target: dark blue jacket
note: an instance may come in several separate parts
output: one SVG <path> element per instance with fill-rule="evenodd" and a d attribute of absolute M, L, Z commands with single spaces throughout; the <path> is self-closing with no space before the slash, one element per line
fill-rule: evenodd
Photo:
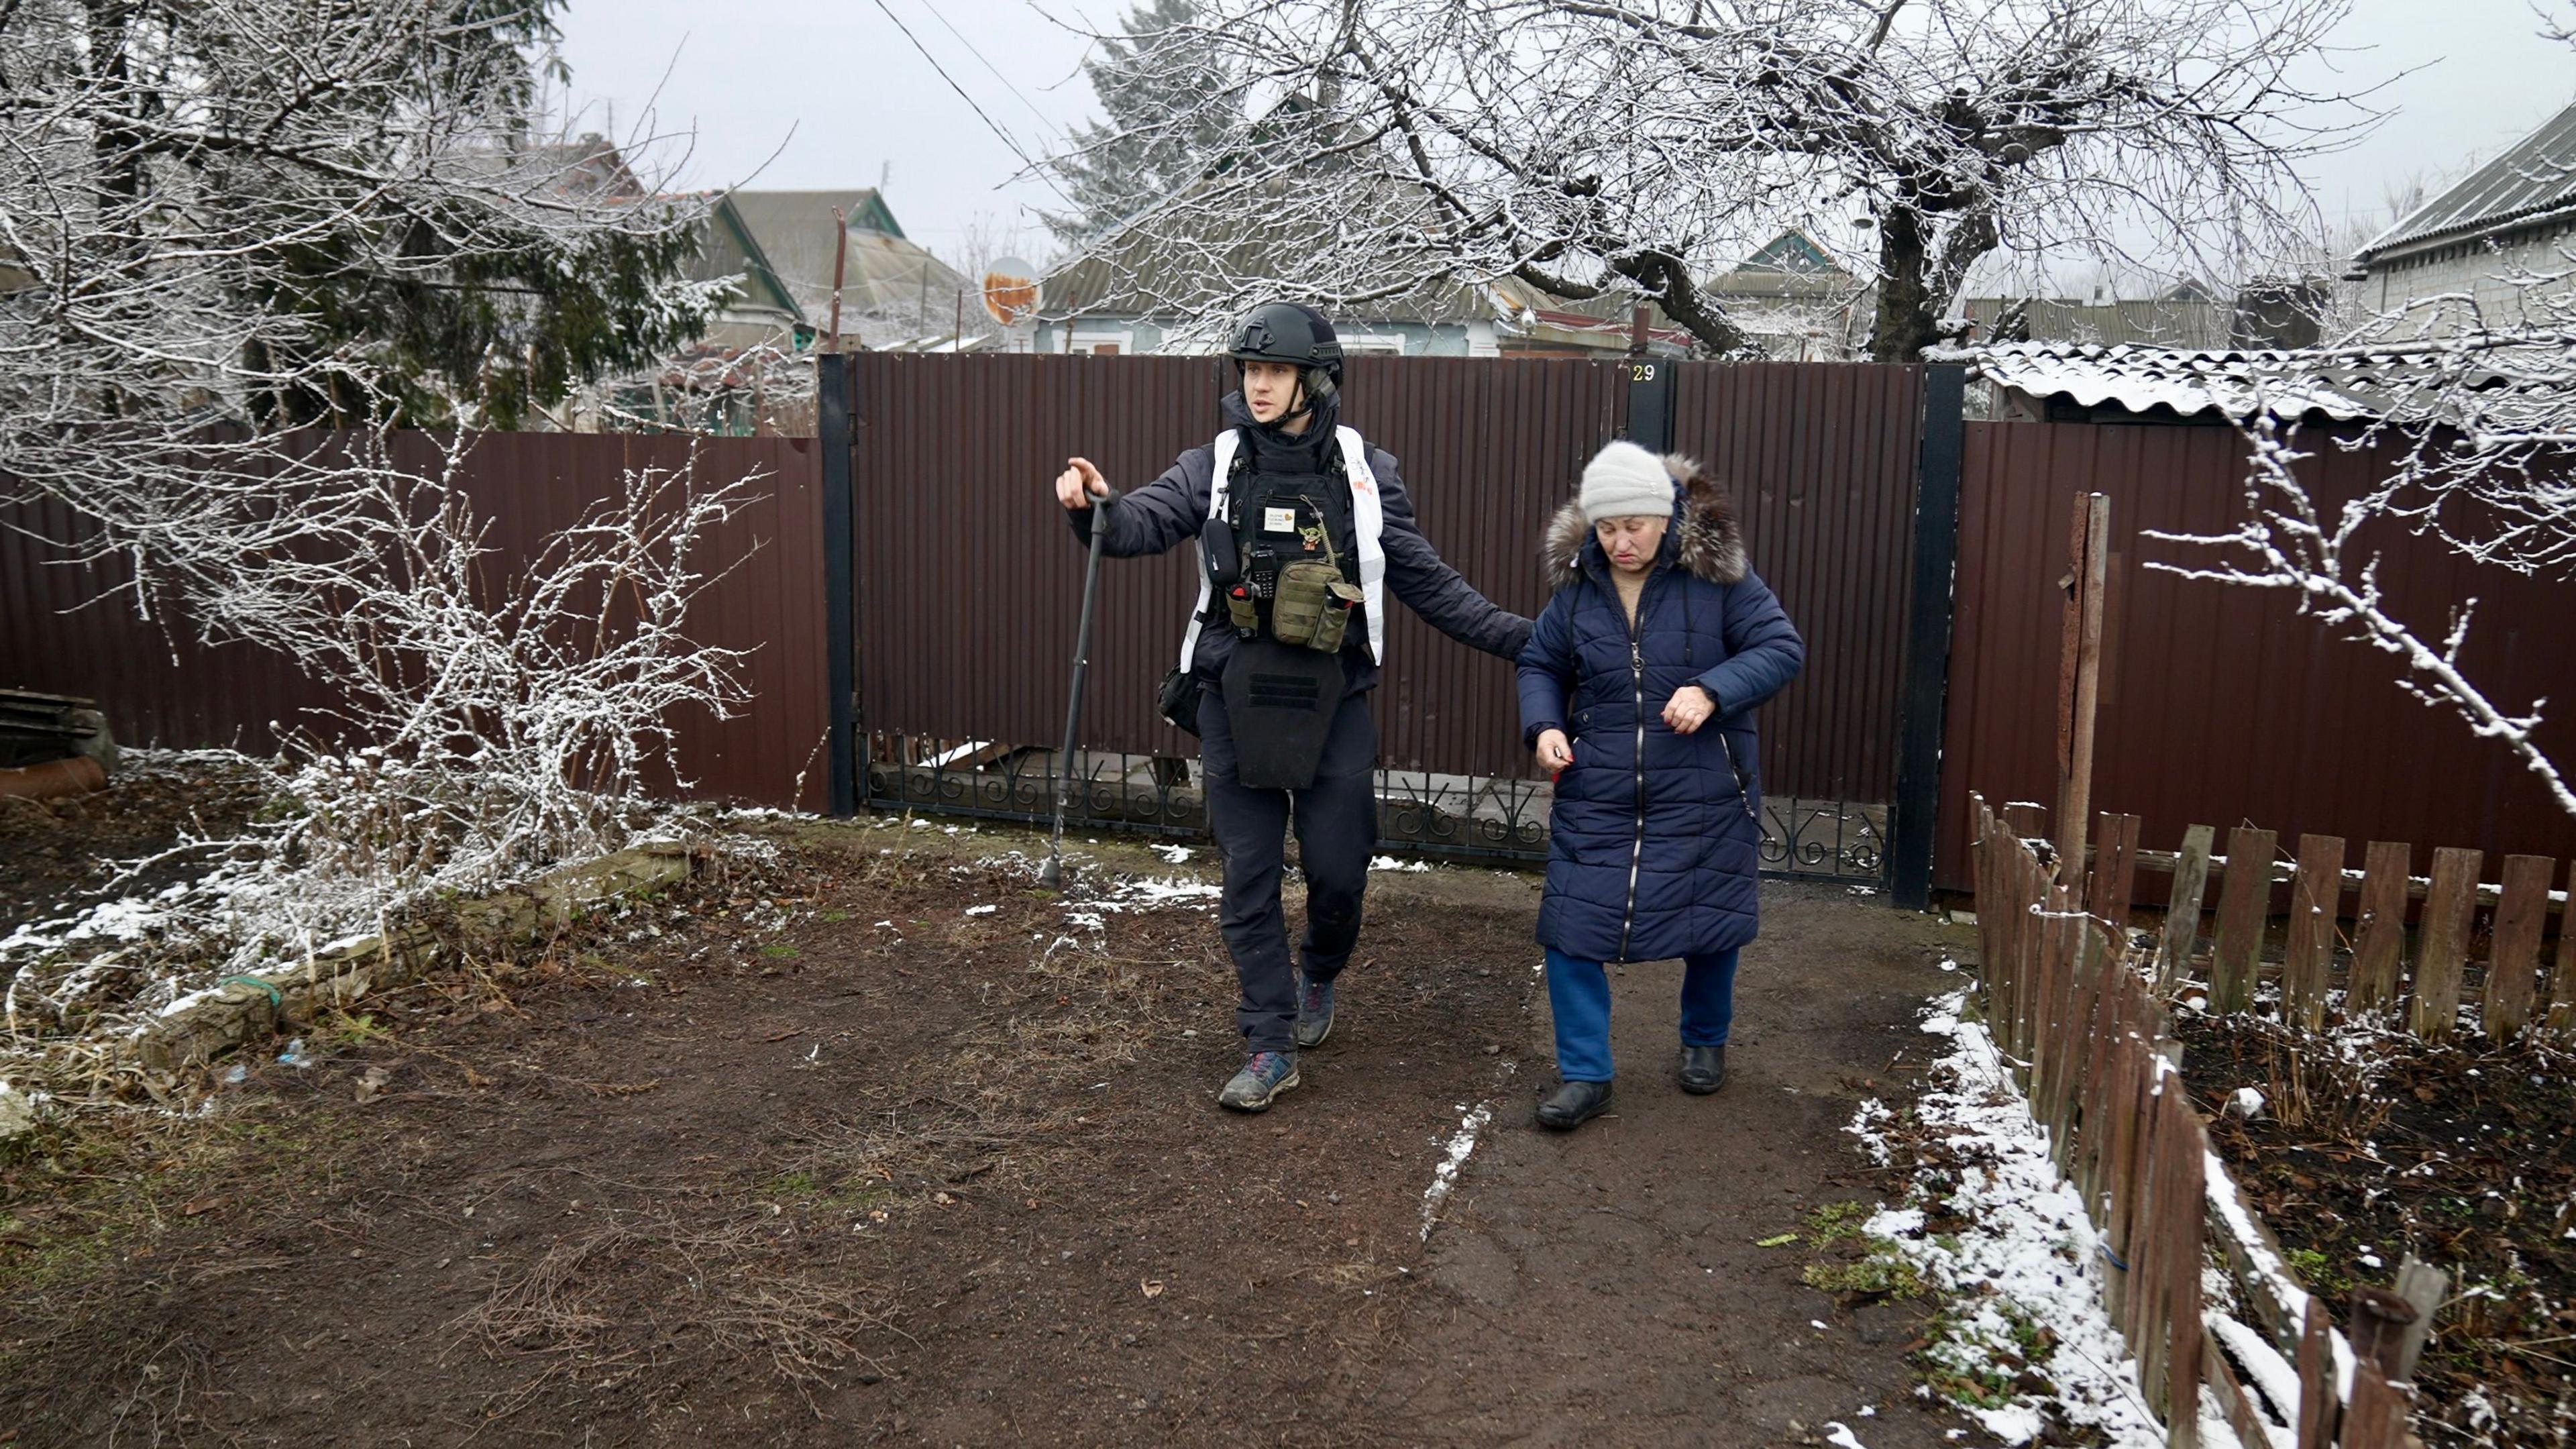
<path fill-rule="evenodd" d="M 1380 542 L 1386 560 L 1385 591 L 1445 634 L 1473 648 L 1508 659 L 1521 654 L 1531 622 L 1490 602 L 1442 559 L 1421 532 L 1394 456 L 1372 445 L 1367 460 L 1378 485 L 1383 523 Z M 1109 531 L 1102 550 L 1109 557 L 1150 556 L 1199 538 L 1212 495 L 1213 448 L 1201 445 L 1184 452 L 1158 479 L 1118 498 L 1107 510 Z M 1227 425 L 1243 428 L 1252 441 L 1253 466 L 1268 472 L 1323 471 L 1320 447 L 1330 438 L 1338 415 L 1330 404 L 1320 409 L 1305 434 L 1295 439 L 1255 425 L 1238 392 L 1223 398 L 1221 411 Z M 1380 672 L 1366 651 L 1366 619 L 1355 616 L 1350 623 L 1345 661 L 1353 692 L 1373 687 Z M 1234 634 L 1220 623 L 1202 630 L 1193 672 L 1214 680 L 1233 650 Z M 1069 513 L 1076 536 L 1087 544 L 1096 510 L 1086 509 Z M 1356 539 L 1346 530 L 1333 544 L 1346 557 L 1356 556 Z M 1185 613 L 1175 618 L 1175 645 Z"/>
<path fill-rule="evenodd" d="M 1670 530 L 1642 593 L 1634 640 L 1602 549 L 1571 504 L 1552 525 L 1545 557 L 1556 590 L 1519 659 L 1520 701 L 1525 740 L 1553 727 L 1568 733 L 1576 760 L 1555 782 L 1549 861 L 1537 931 L 1539 942 L 1579 959 L 1645 961 L 1737 948 L 1756 936 L 1760 794 L 1754 709 L 1794 678 L 1804 662 L 1803 643 L 1771 591 L 1749 570 L 1731 498 L 1682 459 L 1666 460 L 1688 483 L 1676 486 L 1685 523 Z M 1680 735 L 1663 722 L 1662 710 L 1677 690 L 1694 683 L 1716 697 L 1718 714 L 1692 735 Z"/>

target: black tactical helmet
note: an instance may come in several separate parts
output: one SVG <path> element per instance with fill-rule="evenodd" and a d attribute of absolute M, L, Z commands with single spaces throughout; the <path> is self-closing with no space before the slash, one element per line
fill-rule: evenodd
<path fill-rule="evenodd" d="M 1342 381 L 1343 353 L 1332 325 L 1315 309 L 1300 304 L 1280 302 L 1255 307 L 1235 328 L 1226 354 L 1239 362 L 1261 361 L 1291 364 L 1300 368 L 1321 368 L 1337 389 Z"/>

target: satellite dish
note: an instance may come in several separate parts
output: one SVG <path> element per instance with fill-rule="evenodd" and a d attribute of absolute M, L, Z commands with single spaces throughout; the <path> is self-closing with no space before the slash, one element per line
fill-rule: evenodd
<path fill-rule="evenodd" d="M 1003 326 L 1013 326 L 1034 314 L 1040 303 L 1039 271 L 1033 264 L 1016 257 L 1005 257 L 988 264 L 982 279 L 982 299 L 988 314 Z"/>

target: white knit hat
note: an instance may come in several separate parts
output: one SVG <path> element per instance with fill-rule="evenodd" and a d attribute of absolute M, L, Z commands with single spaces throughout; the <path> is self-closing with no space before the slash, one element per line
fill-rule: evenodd
<path fill-rule="evenodd" d="M 1670 517 L 1674 510 L 1674 481 L 1658 457 L 1631 441 L 1616 440 L 1603 447 L 1585 466 L 1578 500 L 1586 522 L 1596 524 L 1605 519 L 1636 516 Z"/>

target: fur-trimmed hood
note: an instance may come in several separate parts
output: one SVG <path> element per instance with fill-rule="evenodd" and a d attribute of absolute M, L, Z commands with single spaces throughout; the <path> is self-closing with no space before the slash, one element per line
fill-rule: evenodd
<path fill-rule="evenodd" d="M 1680 454 L 1667 454 L 1661 459 L 1681 495 L 1678 510 L 1678 563 L 1691 574 L 1713 583 L 1728 586 L 1742 581 L 1748 570 L 1742 527 L 1731 492 L 1693 460 Z M 1542 558 L 1545 581 L 1553 590 L 1581 577 L 1583 552 L 1593 533 L 1578 502 L 1568 502 L 1554 517 L 1544 536 Z"/>

